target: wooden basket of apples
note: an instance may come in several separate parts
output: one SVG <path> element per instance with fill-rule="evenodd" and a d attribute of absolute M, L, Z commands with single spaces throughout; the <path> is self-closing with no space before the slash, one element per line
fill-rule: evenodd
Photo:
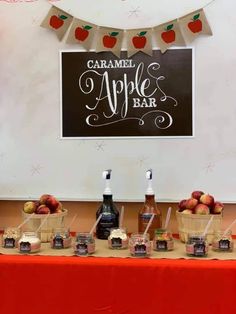
<path fill-rule="evenodd" d="M 210 226 L 207 233 L 207 239 L 210 244 L 213 238 L 214 232 L 221 229 L 222 217 L 223 210 L 224 206 L 221 202 L 215 201 L 214 197 L 201 191 L 195 191 L 191 193 L 191 197 L 188 199 L 181 200 L 178 205 L 179 208 L 176 212 L 179 234 L 181 242 L 186 242 L 189 233 L 201 232 L 203 233 L 208 222 L 213 214 L 214 217 Z"/>
<path fill-rule="evenodd" d="M 42 242 L 50 242 L 51 237 L 54 229 L 56 228 L 60 228 L 64 226 L 64 219 L 67 214 L 67 210 L 63 208 L 62 203 L 57 200 L 53 195 L 47 194 L 43 194 L 38 201 L 28 201 L 24 203 L 23 210 L 23 220 L 27 219 L 30 215 L 34 213 L 30 219 L 26 222 L 25 227 L 28 230 L 32 231 L 36 231 L 45 217 L 45 215 L 50 214 L 45 222 L 39 232 L 39 236 Z"/>

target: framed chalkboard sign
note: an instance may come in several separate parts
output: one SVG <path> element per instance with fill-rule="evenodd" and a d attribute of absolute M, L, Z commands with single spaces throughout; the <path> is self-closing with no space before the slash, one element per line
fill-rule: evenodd
<path fill-rule="evenodd" d="M 60 55 L 61 71 L 61 138 L 109 138 L 130 137 L 134 138 L 155 137 L 193 137 L 193 50 L 188 48 L 184 49 L 170 49 L 164 55 L 158 50 L 154 50 L 152 57 L 140 52 L 129 58 L 124 50 L 119 59 L 110 52 L 101 52 L 61 51 Z"/>

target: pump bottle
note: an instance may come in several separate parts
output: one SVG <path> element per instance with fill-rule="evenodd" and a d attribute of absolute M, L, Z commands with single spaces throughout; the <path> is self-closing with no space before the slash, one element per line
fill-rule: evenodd
<path fill-rule="evenodd" d="M 151 241 L 154 237 L 155 231 L 155 229 L 161 228 L 162 223 L 161 220 L 161 212 L 158 208 L 155 199 L 155 195 L 152 186 L 152 169 L 146 170 L 147 187 L 144 204 L 143 205 L 139 212 L 138 217 L 138 229 L 139 233 L 143 233 L 144 232 L 149 221 L 153 214 L 155 215 L 150 227 L 148 231 Z"/>
<path fill-rule="evenodd" d="M 103 195 L 103 201 L 96 213 L 96 219 L 98 218 L 101 213 L 102 213 L 102 217 L 99 222 L 96 228 L 96 235 L 98 239 L 108 239 L 108 238 L 110 234 L 110 228 L 114 228 L 119 226 L 119 212 L 115 205 L 113 201 L 113 197 L 112 192 L 110 187 L 111 171 L 110 169 L 108 170 L 103 171 L 103 179 L 105 179 L 105 187 Z"/>

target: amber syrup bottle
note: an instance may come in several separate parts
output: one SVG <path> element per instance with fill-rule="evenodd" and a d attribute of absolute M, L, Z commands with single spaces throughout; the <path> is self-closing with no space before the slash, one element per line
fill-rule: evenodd
<path fill-rule="evenodd" d="M 138 229 L 139 233 L 143 233 L 144 232 L 149 221 L 153 214 L 154 214 L 154 218 L 148 231 L 151 241 L 154 237 L 155 231 L 155 229 L 161 228 L 162 224 L 161 213 L 160 209 L 157 206 L 155 199 L 155 195 L 152 186 L 152 171 L 150 168 L 146 173 L 146 178 L 148 182 L 148 184 L 145 196 L 145 200 L 143 205 L 139 212 L 138 217 Z"/>

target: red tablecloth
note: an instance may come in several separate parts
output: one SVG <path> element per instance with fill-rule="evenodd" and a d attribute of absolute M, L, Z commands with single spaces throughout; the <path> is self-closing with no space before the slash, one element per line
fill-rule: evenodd
<path fill-rule="evenodd" d="M 19 256 L 0 255 L 0 275 L 1 291 L 0 314 L 78 314 L 149 314 L 154 313 L 173 314 L 236 314 L 236 301 L 235 297 L 236 287 L 236 261 L 201 260 L 137 259 L 128 258 L 124 259 L 119 258 L 71 257 Z"/>

